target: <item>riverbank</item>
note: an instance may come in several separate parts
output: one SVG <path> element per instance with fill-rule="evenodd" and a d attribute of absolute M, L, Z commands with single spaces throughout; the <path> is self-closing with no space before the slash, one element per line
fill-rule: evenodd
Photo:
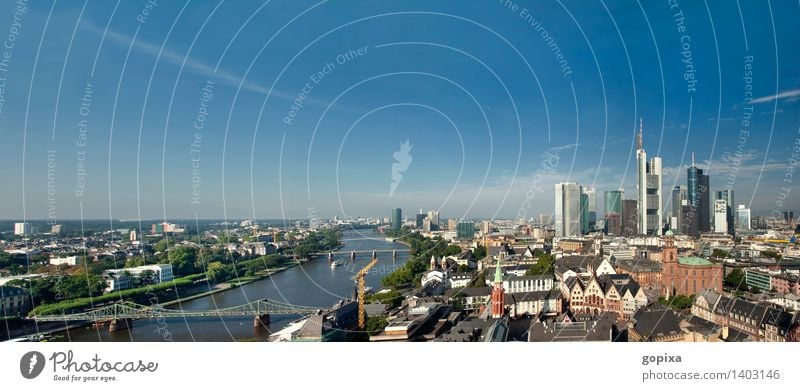
<path fill-rule="evenodd" d="M 223 292 L 228 290 L 247 285 L 266 278 L 274 276 L 276 274 L 301 265 L 311 261 L 311 258 L 307 258 L 302 261 L 296 261 L 289 265 L 266 270 L 261 274 L 254 276 L 237 278 L 229 280 L 225 282 L 215 284 L 210 290 L 189 296 L 178 298 L 161 304 L 164 306 L 171 306 L 181 304 L 189 301 Z"/>

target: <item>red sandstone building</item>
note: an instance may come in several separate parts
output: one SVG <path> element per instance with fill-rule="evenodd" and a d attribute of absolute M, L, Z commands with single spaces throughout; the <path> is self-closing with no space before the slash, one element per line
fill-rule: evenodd
<path fill-rule="evenodd" d="M 674 238 L 672 232 L 668 231 L 665 236 L 665 244 L 662 250 L 663 275 L 662 280 L 664 296 L 668 298 L 675 295 L 683 295 L 687 296 L 694 295 L 708 288 L 722 292 L 723 274 L 722 265 L 713 263 L 705 259 L 697 257 L 679 257 L 677 248 L 674 244 Z"/>

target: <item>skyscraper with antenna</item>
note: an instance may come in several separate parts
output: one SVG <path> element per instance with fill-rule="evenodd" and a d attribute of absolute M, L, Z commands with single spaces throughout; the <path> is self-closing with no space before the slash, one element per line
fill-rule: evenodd
<path fill-rule="evenodd" d="M 660 157 L 653 157 L 648 162 L 646 152 L 643 145 L 643 119 L 640 117 L 640 126 L 637 138 L 637 190 L 638 218 L 638 233 L 641 235 L 661 235 L 661 228 L 663 223 L 662 196 L 662 161 Z"/>

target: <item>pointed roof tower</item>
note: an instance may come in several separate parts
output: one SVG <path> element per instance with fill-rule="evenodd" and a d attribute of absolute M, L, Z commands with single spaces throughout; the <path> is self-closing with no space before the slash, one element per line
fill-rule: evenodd
<path fill-rule="evenodd" d="M 501 262 L 499 258 L 498 258 L 496 266 L 494 281 L 494 283 L 498 283 L 502 284 L 503 280 L 502 275 Z"/>
<path fill-rule="evenodd" d="M 637 137 L 637 149 L 639 150 L 643 149 L 643 120 L 641 116 L 640 119 L 640 126 L 639 133 Z"/>

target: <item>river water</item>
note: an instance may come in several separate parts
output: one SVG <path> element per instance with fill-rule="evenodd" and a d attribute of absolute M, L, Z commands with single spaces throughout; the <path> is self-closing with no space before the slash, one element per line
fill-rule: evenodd
<path fill-rule="evenodd" d="M 304 306 L 327 307 L 342 299 L 351 298 L 354 290 L 353 275 L 370 261 L 372 254 L 358 254 L 351 263 L 349 254 L 338 258 L 345 264 L 331 269 L 326 257 L 319 257 L 302 265 L 291 268 L 267 278 L 233 289 L 185 302 L 172 308 L 182 308 L 186 310 L 204 310 L 230 307 L 265 298 Z M 55 334 L 61 336 L 60 341 L 230 341 L 258 339 L 267 340 L 270 331 L 276 331 L 300 316 L 293 315 L 272 315 L 269 330 L 262 328 L 253 328 L 253 316 L 190 318 L 153 319 L 135 320 L 131 329 L 109 333 L 107 327 L 97 328 L 93 326 L 82 327 Z M 370 230 L 350 230 L 343 233 L 344 246 L 339 251 L 408 249 L 404 245 L 387 241 Z M 375 290 L 379 290 L 381 278 L 406 262 L 408 258 L 408 252 L 399 251 L 395 260 L 390 253 L 378 254 L 379 262 L 366 277 L 366 283 Z"/>

